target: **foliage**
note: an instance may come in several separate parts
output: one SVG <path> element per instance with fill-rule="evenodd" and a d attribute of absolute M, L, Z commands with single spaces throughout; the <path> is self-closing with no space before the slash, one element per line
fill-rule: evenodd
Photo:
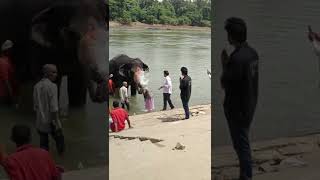
<path fill-rule="evenodd" d="M 129 24 L 136 21 L 149 24 L 156 24 L 179 25 L 185 25 L 202 26 L 211 27 L 211 0 L 162 0 L 161 2 L 157 0 L 109 0 L 109 9 L 110 7 L 109 15 L 111 21 L 117 21 L 124 24 Z"/>

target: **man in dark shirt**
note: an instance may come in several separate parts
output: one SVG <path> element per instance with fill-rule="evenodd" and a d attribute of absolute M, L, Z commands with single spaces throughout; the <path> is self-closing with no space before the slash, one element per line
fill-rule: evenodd
<path fill-rule="evenodd" d="M 240 164 L 240 180 L 248 180 L 252 179 L 252 164 L 251 151 L 249 139 L 249 131 L 256 107 L 258 94 L 258 60 L 259 58 L 257 53 L 254 49 L 250 47 L 246 41 L 247 35 L 247 31 L 245 22 L 242 19 L 233 17 L 226 20 L 225 29 L 228 34 L 228 41 L 235 49 L 229 57 L 225 49 L 222 51 L 221 58 L 223 67 L 223 71 L 221 79 L 222 88 L 223 88 L 225 92 L 224 109 L 225 115 L 228 123 L 233 145 L 238 157 Z"/>
<path fill-rule="evenodd" d="M 16 144 L 17 148 L 16 152 L 10 155 L 6 155 L 3 144 L 0 148 L 0 165 L 2 165 L 7 173 L 10 179 L 15 180 L 61 180 L 61 173 L 59 169 L 55 164 L 48 151 L 44 150 L 40 148 L 33 147 L 30 143 L 31 139 L 31 133 L 30 128 L 24 125 L 17 125 L 13 127 L 11 137 L 12 141 Z"/>
<path fill-rule="evenodd" d="M 188 75 L 188 69 L 186 67 L 182 67 L 181 69 L 182 77 L 180 77 L 180 87 L 181 93 L 180 95 L 182 102 L 185 113 L 185 119 L 189 119 L 190 116 L 189 107 L 188 105 L 191 94 L 191 79 Z"/>

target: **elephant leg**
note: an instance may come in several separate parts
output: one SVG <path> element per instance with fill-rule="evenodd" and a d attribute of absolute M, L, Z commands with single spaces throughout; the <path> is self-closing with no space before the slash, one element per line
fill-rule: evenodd
<path fill-rule="evenodd" d="M 80 107 L 85 105 L 86 104 L 87 88 L 87 84 L 84 77 L 83 73 L 75 73 L 77 74 L 72 74 L 68 76 L 68 92 L 69 102 L 69 106 L 74 107 Z"/>
<path fill-rule="evenodd" d="M 61 90 L 62 76 L 59 74 L 56 80 L 57 90 L 58 88 L 58 99 L 60 99 Z"/>

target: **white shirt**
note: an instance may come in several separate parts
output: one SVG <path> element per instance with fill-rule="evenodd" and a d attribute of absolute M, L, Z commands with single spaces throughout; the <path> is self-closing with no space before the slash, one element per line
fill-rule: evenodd
<path fill-rule="evenodd" d="M 58 112 L 58 94 L 57 85 L 52 82 L 48 79 L 44 78 L 38 82 L 34 87 L 33 95 L 34 111 L 35 109 L 37 115 L 36 128 L 42 132 L 50 132 L 51 128 L 51 123 L 53 123 L 50 113 L 54 112 Z"/>
<path fill-rule="evenodd" d="M 170 77 L 168 76 L 166 76 L 164 80 L 163 91 L 163 93 L 167 93 L 172 94 L 172 82 Z"/>
<path fill-rule="evenodd" d="M 128 89 L 124 86 L 123 85 L 120 89 L 120 94 L 121 102 L 126 102 L 124 101 L 128 99 Z"/>

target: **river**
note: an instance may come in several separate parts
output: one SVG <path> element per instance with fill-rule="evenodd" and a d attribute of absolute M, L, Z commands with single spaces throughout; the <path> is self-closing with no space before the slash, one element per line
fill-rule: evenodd
<path fill-rule="evenodd" d="M 311 46 L 307 38 L 307 26 L 311 25 L 315 31 L 320 31 L 320 2 L 315 0 L 295 1 L 284 0 L 280 1 L 273 0 L 269 1 L 259 0 L 251 0 L 241 1 L 226 0 L 222 1 L 215 1 L 215 10 L 213 40 L 213 65 L 215 76 L 213 80 L 213 91 L 212 100 L 214 108 L 213 125 L 213 144 L 220 145 L 230 144 L 229 134 L 222 107 L 223 93 L 220 86 L 219 77 L 221 73 L 220 54 L 222 49 L 227 43 L 226 33 L 223 28 L 225 19 L 231 16 L 239 16 L 246 20 L 248 28 L 248 40 L 251 45 L 256 48 L 260 56 L 260 78 L 259 101 L 251 133 L 252 140 L 260 140 L 278 137 L 296 136 L 320 131 L 320 90 L 318 86 L 318 81 L 320 80 L 317 57 L 313 53 Z"/>
<path fill-rule="evenodd" d="M 207 69 L 210 69 L 211 65 L 210 59 L 211 57 L 211 32 L 209 31 L 172 30 L 130 29 L 116 28 L 110 31 L 109 51 L 110 55 L 110 59 L 120 54 L 126 54 L 131 57 L 135 57 L 139 58 L 149 66 L 150 70 L 148 74 L 149 80 L 149 87 L 154 96 L 156 112 L 157 111 L 161 110 L 163 106 L 162 90 L 157 90 L 162 84 L 164 79 L 163 74 L 163 70 L 168 70 L 173 84 L 173 93 L 171 98 L 175 107 L 182 107 L 180 96 L 179 83 L 180 69 L 183 65 L 188 68 L 190 77 L 192 78 L 192 93 L 190 101 L 190 105 L 209 104 L 211 101 L 211 91 L 210 80 L 207 74 Z M 138 94 L 137 96 L 131 98 L 131 107 L 130 114 L 136 113 L 137 114 L 144 113 L 144 105 L 143 96 Z M 111 101 L 115 98 L 110 98 L 110 103 Z"/>

